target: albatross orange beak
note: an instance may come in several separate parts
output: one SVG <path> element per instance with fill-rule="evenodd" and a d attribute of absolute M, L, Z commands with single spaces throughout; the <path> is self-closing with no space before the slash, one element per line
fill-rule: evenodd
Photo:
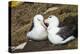
<path fill-rule="evenodd" d="M 48 25 L 48 19 L 45 19 L 44 23 L 48 28 L 49 23 Z"/>
<path fill-rule="evenodd" d="M 41 22 L 41 24 L 46 30 L 47 28 L 47 26 L 43 23 L 45 22 Z"/>

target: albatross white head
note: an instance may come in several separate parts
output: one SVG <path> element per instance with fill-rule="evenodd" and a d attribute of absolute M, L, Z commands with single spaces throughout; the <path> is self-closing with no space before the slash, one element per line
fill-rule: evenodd
<path fill-rule="evenodd" d="M 39 25 L 44 27 L 45 29 L 46 27 L 44 23 L 44 17 L 42 15 L 38 14 L 39 15 L 34 16 L 34 24 L 35 26 L 39 26 Z"/>
<path fill-rule="evenodd" d="M 59 20 L 56 16 L 52 15 L 51 14 L 48 18 L 48 19 L 45 20 L 45 23 L 49 24 L 49 26 L 52 26 L 57 27 L 59 24 Z"/>

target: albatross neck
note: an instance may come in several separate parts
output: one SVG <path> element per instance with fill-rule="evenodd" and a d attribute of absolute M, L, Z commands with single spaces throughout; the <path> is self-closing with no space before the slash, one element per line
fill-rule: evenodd
<path fill-rule="evenodd" d="M 59 23 L 59 21 L 55 21 L 57 22 L 50 22 L 49 25 L 51 27 L 58 27 Z"/>

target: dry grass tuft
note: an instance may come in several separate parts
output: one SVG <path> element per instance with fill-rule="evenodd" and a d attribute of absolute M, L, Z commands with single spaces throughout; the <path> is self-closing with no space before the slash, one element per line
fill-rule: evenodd
<path fill-rule="evenodd" d="M 79 14 L 77 13 L 78 9 L 77 11 L 78 7 L 75 5 L 63 5 L 51 4 L 47 4 L 33 3 L 22 3 L 22 5 L 21 3 L 19 7 L 19 5 L 15 8 L 10 9 L 12 10 L 11 13 L 11 30 L 12 28 L 11 33 L 11 42 L 12 46 L 15 46 L 20 44 L 26 41 L 27 41 L 27 36 L 26 35 L 29 30 L 31 26 L 31 21 L 32 23 L 33 17 L 37 14 L 42 14 L 43 15 L 45 19 L 50 15 L 55 15 L 59 17 L 60 21 L 64 22 L 62 21 L 67 17 L 71 16 L 75 16 Z M 72 48 L 76 48 L 77 47 L 77 43 L 75 46 L 75 42 L 77 42 L 77 40 L 73 40 L 75 41 L 71 42 L 64 47 Z M 54 10 L 54 7 L 58 7 L 58 8 Z M 51 8 L 53 9 L 50 9 Z"/>

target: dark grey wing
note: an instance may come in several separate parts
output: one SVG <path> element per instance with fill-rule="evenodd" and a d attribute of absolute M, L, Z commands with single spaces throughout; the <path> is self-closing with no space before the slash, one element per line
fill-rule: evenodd
<path fill-rule="evenodd" d="M 64 40 L 68 38 L 69 37 L 74 34 L 75 26 L 65 26 L 61 28 L 61 29 L 57 34 L 61 36 Z"/>
<path fill-rule="evenodd" d="M 65 39 L 72 35 L 77 38 L 78 36 L 78 16 L 77 15 L 75 16 L 70 16 L 65 18 L 63 22 L 60 22 L 59 27 L 62 29 L 56 34 L 58 34 Z"/>
<path fill-rule="evenodd" d="M 34 22 L 32 20 L 32 24 L 31 27 L 29 31 L 31 31 L 32 30 L 34 26 Z"/>

